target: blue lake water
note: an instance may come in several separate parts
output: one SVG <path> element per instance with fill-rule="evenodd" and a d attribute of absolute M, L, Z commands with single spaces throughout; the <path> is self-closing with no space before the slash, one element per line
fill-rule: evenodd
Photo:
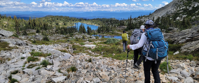
<path fill-rule="evenodd" d="M 76 28 L 79 30 L 80 25 L 83 24 L 84 28 L 85 26 L 86 32 L 87 30 L 88 25 L 91 29 L 92 30 L 97 30 L 98 28 L 98 26 L 86 24 L 85 23 L 77 22 L 79 23 L 75 23 Z"/>
<path fill-rule="evenodd" d="M 82 23 L 85 28 L 87 31 L 87 27 L 88 25 L 91 29 L 92 30 L 97 30 L 98 28 L 98 26 L 86 24 L 85 23 L 77 22 L 79 23 L 75 23 L 76 28 L 78 28 L 78 31 L 80 26 Z M 122 39 L 122 37 L 120 36 L 104 36 L 104 38 L 111 38 Z M 92 35 L 95 36 L 102 37 L 102 35 Z"/>

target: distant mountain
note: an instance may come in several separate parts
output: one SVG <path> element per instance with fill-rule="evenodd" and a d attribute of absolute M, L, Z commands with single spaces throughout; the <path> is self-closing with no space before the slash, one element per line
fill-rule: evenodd
<path fill-rule="evenodd" d="M 10 16 L 12 17 L 16 15 L 17 17 L 22 18 L 26 18 L 26 19 L 30 17 L 36 18 L 34 17 L 38 17 L 37 18 L 48 16 L 66 16 L 80 18 L 90 19 L 97 18 L 109 18 L 124 19 L 128 19 L 130 16 L 134 18 L 142 15 L 148 15 L 154 11 L 142 11 L 126 12 L 106 12 L 102 11 L 88 12 L 34 12 L 26 11 L 24 12 L 0 12 L 0 14 Z"/>

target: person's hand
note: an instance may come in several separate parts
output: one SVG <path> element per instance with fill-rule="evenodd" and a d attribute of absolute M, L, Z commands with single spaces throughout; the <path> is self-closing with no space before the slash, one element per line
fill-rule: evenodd
<path fill-rule="evenodd" d="M 130 46 L 128 45 L 127 44 L 127 49 L 130 50 Z"/>

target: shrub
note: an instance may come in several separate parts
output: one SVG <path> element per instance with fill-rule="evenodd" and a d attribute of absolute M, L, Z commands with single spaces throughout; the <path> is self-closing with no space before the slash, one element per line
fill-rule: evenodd
<path fill-rule="evenodd" d="M 47 65 L 51 64 L 46 60 L 44 60 L 39 64 L 42 65 L 44 66 L 42 67 L 47 67 Z"/>
<path fill-rule="evenodd" d="M 0 51 L 3 50 L 12 50 L 13 48 L 9 46 L 9 43 L 5 42 L 0 42 Z"/>
<path fill-rule="evenodd" d="M 23 32 L 23 35 L 28 35 L 25 29 Z"/>
<path fill-rule="evenodd" d="M 114 38 L 110 38 L 106 40 L 108 41 L 104 42 L 107 44 L 111 44 L 119 42 L 119 40 Z"/>
<path fill-rule="evenodd" d="M 16 34 L 11 35 L 17 38 L 18 38 L 20 37 Z"/>
<path fill-rule="evenodd" d="M 17 70 L 14 71 L 10 73 L 12 74 L 16 74 L 20 72 Z"/>
<path fill-rule="evenodd" d="M 32 56 L 29 56 L 27 59 L 28 62 L 33 61 L 38 61 L 39 59 Z"/>
<path fill-rule="evenodd" d="M 81 42 L 80 45 L 85 45 L 85 43 Z"/>
<path fill-rule="evenodd" d="M 168 72 L 167 71 L 167 62 L 164 62 L 160 64 L 160 70 L 164 73 Z M 169 70 L 171 70 L 171 67 L 169 62 L 168 61 Z"/>
<path fill-rule="evenodd" d="M 85 34 L 84 36 L 83 34 L 82 39 L 86 39 Z"/>
<path fill-rule="evenodd" d="M 43 39 L 45 41 L 49 41 L 49 39 L 46 35 Z"/>
<path fill-rule="evenodd" d="M 191 60 L 189 61 L 193 60 L 193 55 L 189 54 L 187 57 L 187 59 Z"/>
<path fill-rule="evenodd" d="M 92 59 L 90 58 L 87 60 L 85 61 L 92 62 Z"/>
<path fill-rule="evenodd" d="M 14 83 L 19 81 L 17 80 L 12 78 L 10 81 L 10 83 Z"/>
<path fill-rule="evenodd" d="M 17 80 L 12 78 L 12 75 L 11 75 L 7 78 L 11 81 L 8 83 L 14 83 L 19 81 Z"/>
<path fill-rule="evenodd" d="M 38 67 L 34 70 L 36 70 L 40 69 L 40 67 Z"/>
<path fill-rule="evenodd" d="M 25 59 L 25 57 L 21 57 L 21 59 Z"/>
<path fill-rule="evenodd" d="M 68 67 L 67 72 L 73 72 L 77 71 L 77 68 L 74 66 L 73 66 L 69 68 Z"/>
<path fill-rule="evenodd" d="M 28 68 L 32 68 L 38 65 L 34 64 L 31 64 L 26 67 Z"/>
<path fill-rule="evenodd" d="M 97 36 L 94 38 L 99 39 L 99 37 Z"/>
<path fill-rule="evenodd" d="M 33 56 L 39 56 L 46 57 L 52 55 L 49 53 L 48 55 L 48 53 L 36 52 L 32 51 L 34 52 L 29 53 Z"/>
<path fill-rule="evenodd" d="M 33 40 L 32 43 L 36 43 L 36 40 Z"/>
<path fill-rule="evenodd" d="M 178 51 L 181 47 L 183 45 L 179 44 L 169 44 L 169 51 L 173 51 L 174 52 Z"/>

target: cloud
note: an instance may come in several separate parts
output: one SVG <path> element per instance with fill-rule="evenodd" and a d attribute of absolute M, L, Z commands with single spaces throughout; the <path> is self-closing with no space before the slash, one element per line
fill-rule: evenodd
<path fill-rule="evenodd" d="M 151 4 L 132 3 L 130 4 L 123 3 L 107 4 L 97 4 L 96 2 L 90 3 L 82 2 L 78 2 L 73 4 L 66 1 L 65 1 L 61 3 L 53 2 L 50 0 L 42 0 L 38 2 L 32 2 L 28 4 L 22 2 L 12 1 L 0 0 L 0 11 L 61 11 L 65 12 L 78 11 L 127 11 L 144 10 L 154 10 L 160 7 L 161 6 L 154 6 Z M 137 1 L 139 0 L 135 0 Z"/>
<path fill-rule="evenodd" d="M 131 0 L 135 2 L 139 0 Z"/>
<path fill-rule="evenodd" d="M 146 7 L 154 7 L 150 4 L 143 4 L 145 8 Z"/>
<path fill-rule="evenodd" d="M 141 6 L 141 3 L 137 3 L 138 6 Z"/>
<path fill-rule="evenodd" d="M 161 2 L 165 4 L 163 5 L 167 5 L 169 3 L 165 1 Z"/>

